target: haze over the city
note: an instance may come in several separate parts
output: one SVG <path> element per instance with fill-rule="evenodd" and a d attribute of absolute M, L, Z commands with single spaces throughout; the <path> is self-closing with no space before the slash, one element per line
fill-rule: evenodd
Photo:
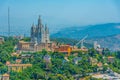
<path fill-rule="evenodd" d="M 51 28 L 51 31 L 59 29 L 65 27 L 89 25 L 105 23 L 119 23 L 120 21 L 120 1 L 118 0 L 18 0 L 0 0 L 0 31 L 5 31 L 7 30 L 8 22 L 7 24 L 8 14 L 8 6 L 10 9 L 10 22 L 11 30 L 13 31 L 15 30 L 19 32 L 25 30 L 25 31 L 29 31 L 30 28 L 33 23 L 36 24 L 37 24 L 38 15 L 41 15 L 41 17 L 43 21 L 43 23 L 48 25 L 49 28 Z"/>

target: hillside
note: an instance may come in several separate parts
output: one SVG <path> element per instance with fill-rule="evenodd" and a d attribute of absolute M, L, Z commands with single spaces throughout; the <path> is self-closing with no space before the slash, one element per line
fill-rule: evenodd
<path fill-rule="evenodd" d="M 102 24 L 90 26 L 80 27 L 73 27 L 65 28 L 62 30 L 61 30 L 55 34 L 51 35 L 52 38 L 67 38 L 72 39 L 79 40 L 84 37 L 84 36 L 88 34 L 89 35 L 87 39 L 87 42 L 91 44 L 93 44 L 94 41 L 98 41 L 99 45 L 100 43 L 102 47 L 109 48 L 111 50 L 119 50 L 120 48 L 120 43 L 119 45 L 120 39 L 120 23 L 109 23 L 107 24 Z"/>
<path fill-rule="evenodd" d="M 119 45 L 120 39 L 120 34 L 116 35 L 113 35 L 105 37 L 97 38 L 93 38 L 87 39 L 87 42 L 92 43 L 94 42 L 92 41 L 97 41 L 101 46 L 102 47 L 108 48 L 113 51 L 116 50 L 120 50 L 120 43 Z"/>
<path fill-rule="evenodd" d="M 94 25 L 79 27 L 70 27 L 62 29 L 56 33 L 52 35 L 51 36 L 51 37 L 60 38 L 67 38 L 80 39 L 87 34 L 90 36 L 88 38 L 103 37 L 110 36 L 111 35 L 120 34 L 120 23 L 109 23 L 107 24 L 102 24 Z"/>

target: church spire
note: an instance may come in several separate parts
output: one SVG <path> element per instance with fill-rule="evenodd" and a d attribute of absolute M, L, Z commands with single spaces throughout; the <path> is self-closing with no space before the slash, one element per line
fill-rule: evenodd
<path fill-rule="evenodd" d="M 36 32 L 35 31 L 35 26 L 33 22 L 31 29 L 32 33 Z"/>
<path fill-rule="evenodd" d="M 49 34 L 49 30 L 47 26 L 47 24 L 45 24 L 45 30 L 47 34 Z"/>
<path fill-rule="evenodd" d="M 38 26 L 42 25 L 41 15 L 39 15 L 38 22 Z"/>
<path fill-rule="evenodd" d="M 45 31 L 47 28 L 47 24 L 45 24 Z"/>

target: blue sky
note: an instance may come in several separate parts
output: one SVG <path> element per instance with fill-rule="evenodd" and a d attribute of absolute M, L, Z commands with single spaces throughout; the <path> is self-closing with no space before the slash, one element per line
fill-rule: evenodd
<path fill-rule="evenodd" d="M 43 23 L 46 24 L 47 22 L 49 29 L 50 27 L 53 31 L 54 30 L 65 27 L 74 26 L 78 26 L 89 25 L 105 23 L 116 22 L 114 23 L 120 22 L 120 0 L 0 0 L 0 28 L 4 27 L 5 30 L 7 26 L 7 11 L 8 5 L 10 8 L 10 20 L 11 26 L 13 29 L 20 30 L 24 29 L 29 30 L 33 22 L 36 24 L 37 24 L 38 15 L 40 14 L 42 17 Z"/>

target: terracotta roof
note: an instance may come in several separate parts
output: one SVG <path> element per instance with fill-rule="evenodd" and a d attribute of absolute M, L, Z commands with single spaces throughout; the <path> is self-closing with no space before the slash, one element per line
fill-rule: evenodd
<path fill-rule="evenodd" d="M 8 61 L 7 60 L 6 65 L 12 64 Z"/>
<path fill-rule="evenodd" d="M 16 63 L 21 63 L 22 60 L 20 59 L 16 59 Z"/>
<path fill-rule="evenodd" d="M 102 63 L 100 62 L 96 65 L 99 67 L 103 66 L 102 65 Z"/>
<path fill-rule="evenodd" d="M 6 73 L 2 75 L 2 76 L 6 77 L 4 76 L 8 76 L 9 78 L 10 75 Z"/>

